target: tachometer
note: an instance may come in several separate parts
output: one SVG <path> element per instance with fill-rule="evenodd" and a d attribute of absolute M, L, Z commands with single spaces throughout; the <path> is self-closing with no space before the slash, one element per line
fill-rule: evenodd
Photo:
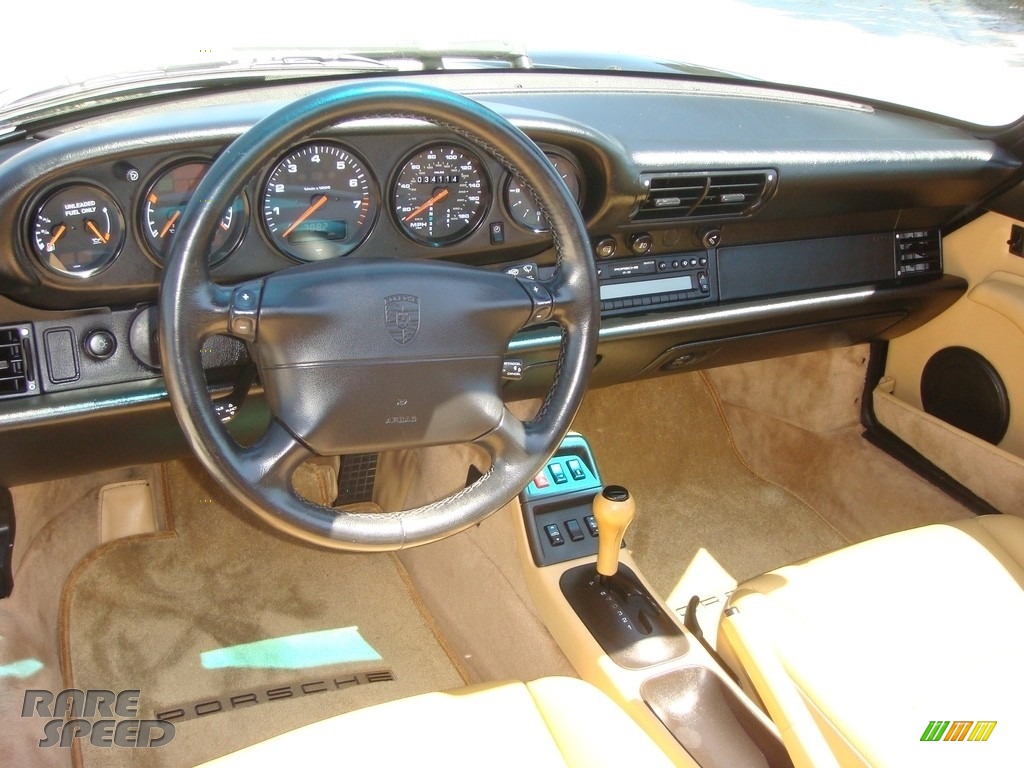
<path fill-rule="evenodd" d="M 180 217 L 210 165 L 204 161 L 186 161 L 173 166 L 160 175 L 146 193 L 140 213 L 140 224 L 144 240 L 152 253 L 162 264 L 170 250 L 170 244 Z M 216 230 L 209 254 L 210 265 L 218 264 L 235 249 L 243 237 L 246 228 L 248 207 L 244 196 L 239 196 L 224 214 Z"/>
<path fill-rule="evenodd" d="M 124 220 L 120 209 L 112 197 L 97 187 L 87 184 L 74 184 L 58 190 L 45 199 L 35 212 L 31 232 L 31 243 L 39 259 L 48 267 L 64 275 L 80 278 L 90 277 L 110 265 L 120 252 L 125 236 Z"/>
<path fill-rule="evenodd" d="M 426 245 L 439 246 L 455 242 L 469 236 L 480 223 L 485 215 L 488 189 L 482 164 L 478 157 L 468 150 L 452 145 L 435 145 L 419 151 L 405 162 L 396 177 L 392 192 L 392 209 L 400 229 L 411 238 Z"/>
<path fill-rule="evenodd" d="M 363 242 L 375 222 L 378 208 L 378 196 L 375 182 L 363 162 L 345 147 L 335 142 L 317 141 L 300 146 L 278 161 L 271 171 L 264 186 L 262 201 L 263 220 L 268 237 L 282 251 L 299 261 L 314 261 L 345 256 Z"/>

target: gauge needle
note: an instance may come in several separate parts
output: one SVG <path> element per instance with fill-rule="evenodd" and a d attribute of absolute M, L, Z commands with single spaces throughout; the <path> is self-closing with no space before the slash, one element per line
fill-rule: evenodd
<path fill-rule="evenodd" d="M 66 231 L 66 226 L 62 223 L 52 234 L 52 236 L 48 243 L 48 247 L 53 247 L 56 243 L 63 235 Z"/>
<path fill-rule="evenodd" d="M 445 197 L 449 194 L 449 190 L 446 188 L 429 199 L 409 214 L 403 219 L 403 222 L 407 222 L 411 220 L 428 208 Z"/>
<path fill-rule="evenodd" d="M 166 236 L 166 235 L 174 225 L 177 220 L 181 214 L 181 210 L 176 210 L 170 218 L 162 229 L 159 235 L 161 239 Z"/>
<path fill-rule="evenodd" d="M 86 228 L 90 230 L 94 234 L 104 243 L 108 242 L 110 236 L 102 234 L 98 228 L 95 223 L 90 220 L 86 222 Z"/>
<path fill-rule="evenodd" d="M 286 237 L 311 215 L 327 202 L 328 198 L 326 195 L 322 195 L 304 211 L 302 215 L 297 218 L 295 222 L 282 233 L 281 237 Z"/>

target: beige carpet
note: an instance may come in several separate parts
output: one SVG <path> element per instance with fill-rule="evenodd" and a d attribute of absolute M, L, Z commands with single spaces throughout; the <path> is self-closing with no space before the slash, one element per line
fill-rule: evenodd
<path fill-rule="evenodd" d="M 43 749 L 37 746 L 44 735 L 42 719 L 20 717 L 26 691 L 32 689 L 60 691 L 63 687 L 57 643 L 59 608 L 63 583 L 76 563 L 98 544 L 100 531 L 96 516 L 99 488 L 105 484 L 145 479 L 155 484 L 159 478 L 159 467 L 154 464 L 17 487 L 12 489 L 17 519 L 17 533 L 14 552 L 14 593 L 0 602 L 0 667 L 8 671 L 0 675 L 0 766 L 49 766 L 62 768 L 71 764 L 69 751 L 57 748 Z"/>
<path fill-rule="evenodd" d="M 848 541 L 798 497 L 753 473 L 735 453 L 729 431 L 715 400 L 700 374 L 682 374 L 589 392 L 573 427 L 589 439 L 605 483 L 623 485 L 631 490 L 638 503 L 638 518 L 626 535 L 629 548 L 652 585 L 677 610 L 694 594 L 702 596 L 732 588 L 735 583 L 779 566 L 843 546 Z"/>
<path fill-rule="evenodd" d="M 408 586 L 403 568 L 393 556 L 339 553 L 307 546 L 257 526 L 193 463 L 175 463 L 166 466 L 166 486 L 173 533 L 117 541 L 99 549 L 72 574 L 64 593 L 61 634 L 65 683 L 81 688 L 141 689 L 140 717 L 180 706 L 259 692 L 264 703 L 177 722 L 173 742 L 153 750 L 105 749 L 84 745 L 78 759 L 86 765 L 192 765 L 308 722 L 399 697 L 460 686 L 464 679 L 440 644 L 431 621 Z M 295 669 L 205 669 L 199 660 L 202 652 L 282 636 L 353 626 L 382 659 Z M 337 688 L 332 681 L 389 669 L 395 680 Z M 289 685 L 296 694 L 285 700 L 266 701 L 266 690 Z M 328 690 L 301 696 L 300 684 L 324 681 Z"/>
<path fill-rule="evenodd" d="M 972 517 L 972 512 L 863 438 L 860 414 L 869 349 L 865 346 L 842 348 L 708 370 L 705 376 L 720 400 L 737 449 L 754 471 L 799 495 L 850 541 L 859 541 L 918 526 Z"/>

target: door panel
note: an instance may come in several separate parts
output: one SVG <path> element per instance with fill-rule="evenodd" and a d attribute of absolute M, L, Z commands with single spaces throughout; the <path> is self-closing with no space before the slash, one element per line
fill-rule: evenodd
<path fill-rule="evenodd" d="M 1007 243 L 1014 220 L 995 213 L 989 213 L 944 238 L 944 272 L 965 278 L 969 285 L 967 293 L 944 313 L 915 331 L 890 342 L 886 371 L 894 397 L 916 409 L 922 409 L 921 382 L 925 366 L 935 353 L 950 347 L 963 347 L 979 354 L 992 366 L 1005 387 L 1009 403 L 1009 426 L 998 447 L 1011 454 L 1024 457 L 1024 259 L 1010 254 Z M 981 398 L 970 402 L 970 393 L 964 393 L 963 409 L 977 408 Z"/>

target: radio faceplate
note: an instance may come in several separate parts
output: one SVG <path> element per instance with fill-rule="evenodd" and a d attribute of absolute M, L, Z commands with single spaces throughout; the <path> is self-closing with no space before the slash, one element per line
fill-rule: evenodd
<path fill-rule="evenodd" d="M 611 261 L 598 264 L 602 316 L 641 312 L 651 308 L 663 309 L 671 306 L 716 301 L 718 294 L 714 259 L 705 251 L 642 257 L 632 259 Z"/>

